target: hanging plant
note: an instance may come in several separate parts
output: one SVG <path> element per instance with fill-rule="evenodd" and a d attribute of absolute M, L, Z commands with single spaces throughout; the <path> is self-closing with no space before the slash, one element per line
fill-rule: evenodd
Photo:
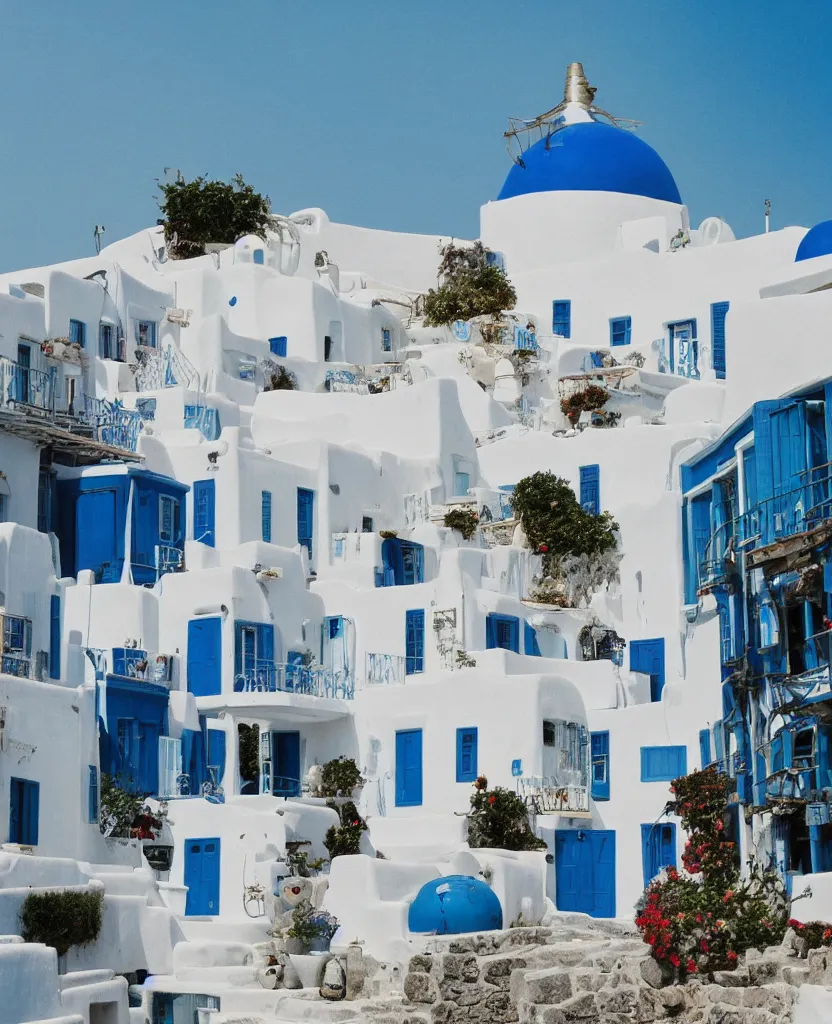
<path fill-rule="evenodd" d="M 444 519 L 444 525 L 449 528 L 459 531 L 465 540 L 469 540 L 475 535 L 479 521 L 477 513 L 471 509 L 452 509 L 445 514 Z"/>
<path fill-rule="evenodd" d="M 567 417 L 573 426 L 577 423 L 582 412 L 586 411 L 591 412 L 601 410 L 609 398 L 608 392 L 600 386 L 591 384 L 582 390 L 562 399 L 560 405 L 562 411 Z"/>

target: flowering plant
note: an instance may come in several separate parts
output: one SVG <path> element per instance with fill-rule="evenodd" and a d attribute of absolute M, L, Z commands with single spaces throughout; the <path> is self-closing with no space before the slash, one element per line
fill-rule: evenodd
<path fill-rule="evenodd" d="M 485 848 L 518 851 L 533 851 L 547 848 L 545 842 L 536 836 L 530 826 L 527 807 L 515 792 L 499 787 L 489 791 L 485 777 L 480 777 L 475 784 L 474 792 L 471 797 L 471 808 L 468 815 L 468 840 L 470 848 Z"/>
<path fill-rule="evenodd" d="M 689 835 L 682 858 L 685 874 L 670 866 L 648 886 L 636 923 L 657 962 L 666 963 L 679 978 L 695 973 L 710 974 L 715 971 L 735 968 L 741 954 L 751 948 L 762 949 L 783 940 L 789 903 L 783 883 L 773 871 L 764 871 L 751 862 L 747 876 L 741 880 L 736 849 L 725 832 L 725 812 L 729 781 L 715 766 L 675 780 L 670 787 L 675 796 L 675 809 Z"/>
<path fill-rule="evenodd" d="M 803 923 L 795 919 L 788 919 L 787 925 L 794 930 L 797 939 L 802 941 L 806 950 L 827 946 L 832 946 L 832 925 L 825 922 L 813 921 Z"/>

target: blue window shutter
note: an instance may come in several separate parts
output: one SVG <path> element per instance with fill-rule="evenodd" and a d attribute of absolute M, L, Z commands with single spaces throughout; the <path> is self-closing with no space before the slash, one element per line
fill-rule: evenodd
<path fill-rule="evenodd" d="M 580 481 L 579 487 L 580 491 L 579 502 L 584 510 L 597 515 L 600 511 L 600 468 L 598 464 L 579 467 Z"/>
<path fill-rule="evenodd" d="M 541 656 L 541 653 L 538 642 L 535 628 L 526 620 L 524 623 L 524 646 L 526 655 Z"/>
<path fill-rule="evenodd" d="M 50 601 L 50 643 L 49 674 L 51 679 L 60 679 L 61 630 L 61 599 L 59 595 L 52 595 Z"/>
<path fill-rule="evenodd" d="M 78 320 L 71 319 L 69 322 L 69 342 L 79 344 L 81 348 L 85 348 L 85 323 Z"/>
<path fill-rule="evenodd" d="M 424 608 L 406 611 L 406 674 L 420 673 L 424 671 L 424 649 L 425 615 Z"/>
<path fill-rule="evenodd" d="M 631 340 L 631 318 L 630 316 L 610 320 L 610 345 L 614 347 L 629 345 Z"/>
<path fill-rule="evenodd" d="M 264 542 L 271 542 L 272 534 L 272 496 L 270 491 L 265 490 L 261 492 L 261 510 L 262 538 Z"/>
<path fill-rule="evenodd" d="M 496 631 L 494 618 L 492 614 L 488 614 L 486 617 L 486 649 L 491 649 L 496 648 Z"/>
<path fill-rule="evenodd" d="M 609 752 L 609 731 L 591 733 L 591 795 L 594 800 L 610 800 Z"/>
<path fill-rule="evenodd" d="M 571 338 L 571 300 L 555 300 L 553 303 L 553 334 L 567 338 Z"/>
<path fill-rule="evenodd" d="M 708 728 L 700 730 L 699 735 L 701 766 L 703 769 L 711 763 L 711 734 Z"/>
<path fill-rule="evenodd" d="M 670 781 L 687 773 L 687 751 L 685 746 L 642 746 L 640 750 L 641 758 L 641 782 Z"/>
<path fill-rule="evenodd" d="M 714 742 L 714 760 L 721 765 L 724 758 L 724 748 L 723 723 L 721 719 L 713 726 Z"/>
<path fill-rule="evenodd" d="M 314 501 L 314 491 L 304 488 L 297 488 L 297 507 L 298 543 L 307 548 L 308 556 L 312 559 L 313 547 L 312 539 L 313 531 Z"/>
<path fill-rule="evenodd" d="M 287 357 L 287 347 L 288 341 L 287 336 L 277 336 L 269 339 L 270 352 L 275 355 L 281 357 Z"/>
<path fill-rule="evenodd" d="M 225 731 L 218 729 L 208 729 L 206 734 L 207 736 L 207 765 L 217 768 L 216 777 L 216 782 L 220 785 L 225 771 L 226 755 L 226 735 Z"/>
<path fill-rule="evenodd" d="M 88 768 L 88 819 L 89 823 L 97 823 L 99 819 L 98 775 L 98 768 L 91 764 Z"/>
<path fill-rule="evenodd" d="M 476 780 L 478 769 L 478 728 L 457 728 L 456 733 L 456 782 L 472 782 Z"/>
<path fill-rule="evenodd" d="M 712 366 L 716 374 L 717 379 L 725 379 L 726 370 L 725 325 L 726 315 L 729 308 L 729 301 L 711 303 L 712 347 Z"/>

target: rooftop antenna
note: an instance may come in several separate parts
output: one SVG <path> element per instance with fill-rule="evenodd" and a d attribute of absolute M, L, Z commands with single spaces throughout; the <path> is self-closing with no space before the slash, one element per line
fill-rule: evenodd
<path fill-rule="evenodd" d="M 765 199 L 765 233 L 770 233 L 770 228 L 771 203 L 770 199 Z"/>
<path fill-rule="evenodd" d="M 616 117 L 595 105 L 594 100 L 597 89 L 590 85 L 584 73 L 583 65 L 579 62 L 572 62 L 567 66 L 563 100 L 550 110 L 532 119 L 509 117 L 509 129 L 504 133 L 509 154 L 515 162 L 523 165 L 522 153 L 541 138 L 550 138 L 555 132 L 569 124 L 597 120 L 612 124 L 616 127 L 631 130 L 643 123 L 639 121 Z M 511 151 L 514 143 L 519 149 L 519 155 Z"/>
<path fill-rule="evenodd" d="M 101 240 L 105 230 L 104 225 L 95 225 L 94 232 L 94 237 L 96 250 L 96 254 L 100 254 L 101 248 Z"/>

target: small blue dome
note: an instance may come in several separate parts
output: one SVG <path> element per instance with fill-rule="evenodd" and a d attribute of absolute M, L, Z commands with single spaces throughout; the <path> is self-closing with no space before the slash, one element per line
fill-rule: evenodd
<path fill-rule="evenodd" d="M 451 875 L 432 880 L 423 886 L 409 907 L 408 927 L 411 932 L 422 934 L 451 934 L 500 929 L 503 923 L 502 909 L 498 898 L 485 882 L 471 876 Z"/>
<path fill-rule="evenodd" d="M 799 244 L 795 257 L 795 262 L 801 261 L 820 256 L 832 254 L 832 219 L 817 224 L 808 231 Z"/>
<path fill-rule="evenodd" d="M 525 166 L 516 163 L 510 170 L 497 199 L 501 200 L 527 194 L 551 191 L 600 191 L 633 194 L 681 205 L 682 200 L 674 179 L 661 157 L 645 142 L 630 132 L 601 122 L 589 121 L 570 124 L 532 146 L 521 155 Z"/>

